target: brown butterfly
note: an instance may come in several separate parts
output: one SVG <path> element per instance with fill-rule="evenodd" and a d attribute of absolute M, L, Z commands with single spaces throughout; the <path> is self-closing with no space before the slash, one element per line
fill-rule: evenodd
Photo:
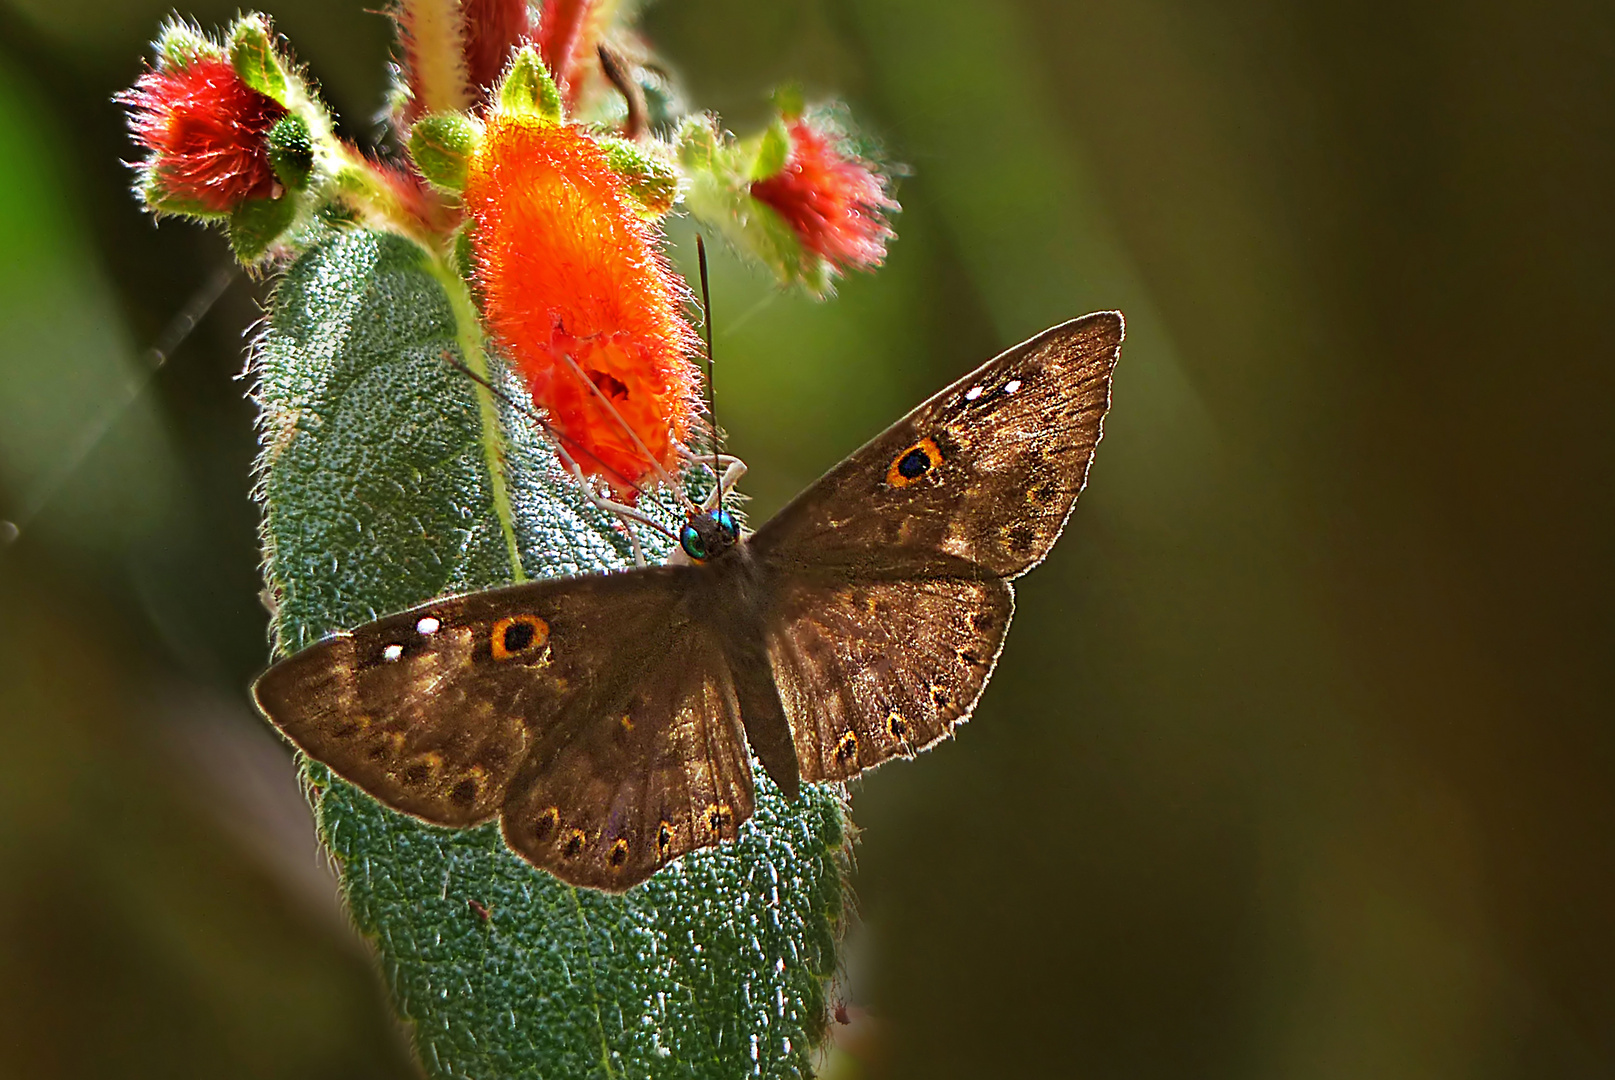
<path fill-rule="evenodd" d="M 749 748 L 784 794 L 795 798 L 801 781 L 838 781 L 933 745 L 969 716 L 991 674 L 1013 614 L 1012 580 L 1046 557 L 1082 488 L 1100 435 L 1124 324 L 1114 311 L 1068 321 L 1004 353 L 939 393 L 847 458 L 749 537 L 723 509 L 690 516 L 680 538 L 690 563 L 542 581 L 438 600 L 329 638 L 272 666 L 253 688 L 260 710 L 301 749 L 389 806 L 439 825 L 467 827 L 499 817 L 506 843 L 522 857 L 571 884 L 622 892 L 688 851 L 732 839 L 755 806 Z"/>

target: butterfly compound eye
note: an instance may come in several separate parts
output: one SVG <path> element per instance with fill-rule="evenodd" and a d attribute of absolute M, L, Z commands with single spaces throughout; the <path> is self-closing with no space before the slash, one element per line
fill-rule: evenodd
<path fill-rule="evenodd" d="M 724 510 L 719 510 L 712 513 L 691 517 L 682 528 L 680 534 L 680 544 L 687 555 L 696 562 L 703 562 L 720 555 L 736 545 L 738 538 L 738 524 L 730 513 Z"/>
<path fill-rule="evenodd" d="M 688 556 L 695 561 L 704 561 L 708 556 L 708 551 L 703 538 L 694 521 L 687 521 L 681 530 L 680 535 L 680 545 Z"/>

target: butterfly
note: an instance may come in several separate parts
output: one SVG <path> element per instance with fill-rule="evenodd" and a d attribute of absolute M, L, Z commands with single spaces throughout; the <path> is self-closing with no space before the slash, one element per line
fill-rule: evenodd
<path fill-rule="evenodd" d="M 1084 486 L 1107 409 L 1125 327 L 1120 313 L 1106 311 L 1067 322 L 1012 348 L 933 396 L 835 467 L 749 536 L 721 507 L 691 514 L 680 532 L 680 563 L 535 582 L 439 599 L 323 640 L 271 667 L 253 687 L 258 708 L 299 748 L 390 807 L 441 826 L 470 827 L 498 818 L 509 848 L 571 885 L 623 892 L 686 852 L 734 839 L 755 806 L 752 755 L 786 796 L 795 798 L 802 782 L 840 781 L 934 745 L 970 716 L 995 666 L 1014 610 L 1012 581 L 1046 557 Z"/>

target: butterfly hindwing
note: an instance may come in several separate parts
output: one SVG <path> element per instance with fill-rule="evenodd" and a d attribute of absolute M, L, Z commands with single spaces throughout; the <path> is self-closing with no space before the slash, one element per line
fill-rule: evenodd
<path fill-rule="evenodd" d="M 845 780 L 894 756 L 910 756 L 940 740 L 969 715 L 989 678 L 1013 613 L 1013 592 L 1008 582 L 987 578 L 856 582 L 830 587 L 818 582 L 781 583 L 780 621 L 769 639 L 774 673 L 791 724 L 803 780 Z"/>
<path fill-rule="evenodd" d="M 537 745 L 513 784 L 502 812 L 502 826 L 507 843 L 529 861 L 574 884 L 612 891 L 627 889 L 685 852 L 735 838 L 754 805 L 753 783 L 733 683 L 719 647 L 706 627 L 685 623 L 660 656 L 570 740 Z"/>
<path fill-rule="evenodd" d="M 1057 538 L 1085 481 L 1110 398 L 1111 377 L 1123 336 L 1122 316 L 1114 312 L 1090 315 L 1056 327 L 1003 354 L 941 391 L 829 472 L 762 527 L 749 543 L 760 560 L 784 572 L 839 573 L 850 579 L 970 575 L 1016 577 L 1041 561 Z"/>

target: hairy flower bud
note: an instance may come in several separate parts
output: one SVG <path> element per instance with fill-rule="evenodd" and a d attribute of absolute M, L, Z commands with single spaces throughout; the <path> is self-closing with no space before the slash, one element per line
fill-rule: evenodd
<path fill-rule="evenodd" d="M 867 162 L 840 153 L 830 137 L 799 117 L 785 125 L 790 147 L 777 171 L 751 183 L 751 196 L 780 215 L 796 235 L 803 247 L 839 269 L 871 270 L 885 259 L 887 242 L 894 234 L 884 217 L 899 205 L 887 195 L 883 178 Z"/>
<path fill-rule="evenodd" d="M 141 192 L 151 210 L 212 215 L 228 214 L 249 199 L 271 198 L 278 185 L 266 135 L 288 113 L 284 107 L 245 83 L 227 58 L 199 52 L 181 58 L 165 52 L 158 68 L 139 77 L 134 87 L 115 98 L 130 108 L 129 123 L 135 139 L 151 153 L 141 167 Z"/>

